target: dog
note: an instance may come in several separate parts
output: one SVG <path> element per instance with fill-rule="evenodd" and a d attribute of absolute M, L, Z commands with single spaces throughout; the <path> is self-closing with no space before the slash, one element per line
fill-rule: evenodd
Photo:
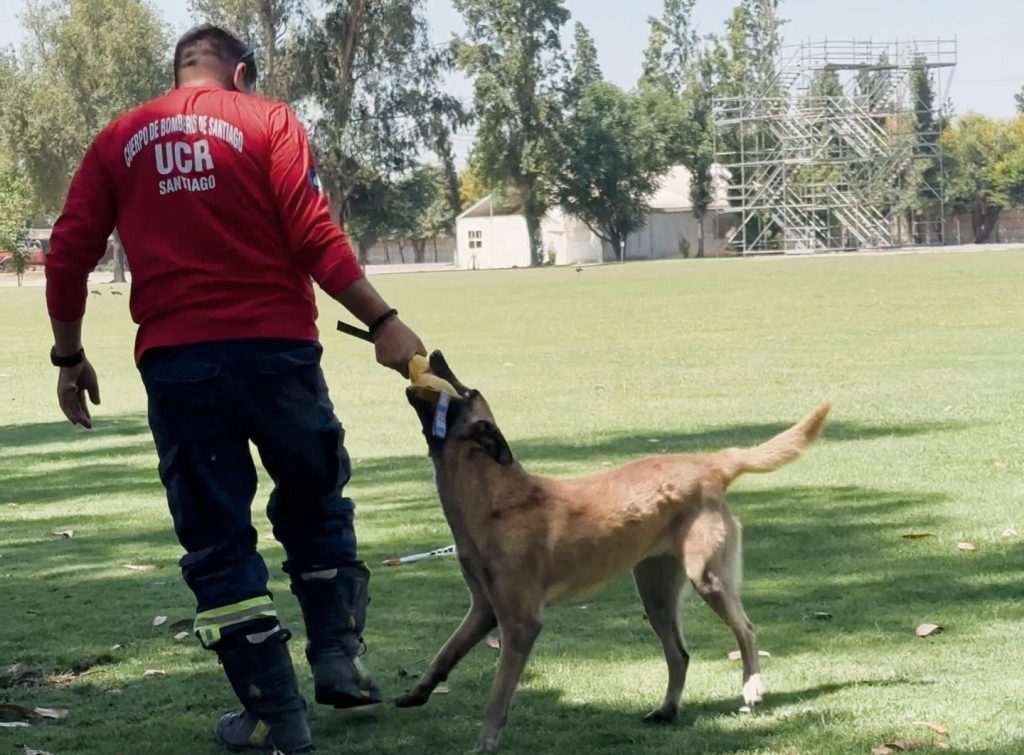
<path fill-rule="evenodd" d="M 497 626 L 501 633 L 500 657 L 477 747 L 481 751 L 495 750 L 518 682 L 541 629 L 544 607 L 579 597 L 630 571 L 649 621 L 662 644 L 668 668 L 668 685 L 662 705 L 644 719 L 664 724 L 676 720 L 690 659 L 679 626 L 679 598 L 686 579 L 736 635 L 743 661 L 743 702 L 752 709 L 762 701 L 763 689 L 753 628 L 740 602 L 741 560 L 741 527 L 726 508 L 725 490 L 741 473 L 768 473 L 795 459 L 819 434 L 831 407 L 824 403 L 796 425 L 760 446 L 700 455 L 650 457 L 613 470 L 575 479 L 557 480 L 531 475 L 517 462 L 483 395 L 461 384 L 438 351 L 429 358 L 431 373 L 449 382 L 458 395 L 438 405 L 438 395 L 412 386 L 406 394 L 423 425 L 441 504 L 455 539 L 460 566 L 472 598 L 468 613 L 413 688 L 395 701 L 400 708 L 422 706 L 464 656 Z"/>

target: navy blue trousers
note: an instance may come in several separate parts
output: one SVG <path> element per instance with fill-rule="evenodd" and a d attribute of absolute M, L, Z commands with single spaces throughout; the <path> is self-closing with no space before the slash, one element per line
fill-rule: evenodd
<path fill-rule="evenodd" d="M 275 537 L 286 550 L 285 571 L 292 575 L 349 565 L 357 560 L 353 502 L 341 492 L 350 478 L 350 461 L 343 444 L 344 432 L 334 413 L 320 364 L 321 346 L 315 342 L 272 339 L 251 339 L 160 348 L 146 352 L 139 367 L 148 395 L 149 422 L 158 451 L 160 478 L 165 487 L 177 537 L 187 552 L 180 564 L 185 581 L 196 596 L 198 613 L 267 595 L 268 570 L 256 549 L 257 535 L 251 520 L 251 506 L 258 486 L 250 447 L 251 440 L 274 484 L 267 511 Z"/>

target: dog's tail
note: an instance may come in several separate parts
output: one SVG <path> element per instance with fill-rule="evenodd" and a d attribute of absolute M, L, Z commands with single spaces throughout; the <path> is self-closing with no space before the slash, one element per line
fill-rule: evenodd
<path fill-rule="evenodd" d="M 828 403 L 823 403 L 798 423 L 765 443 L 752 448 L 743 449 L 733 448 L 719 452 L 716 460 L 728 485 L 743 473 L 766 473 L 771 472 L 796 459 L 818 436 L 832 406 Z"/>

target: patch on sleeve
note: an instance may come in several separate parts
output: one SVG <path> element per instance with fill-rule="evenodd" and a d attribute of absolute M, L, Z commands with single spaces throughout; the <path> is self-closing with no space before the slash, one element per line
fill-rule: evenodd
<path fill-rule="evenodd" d="M 315 168 L 310 168 L 307 174 L 307 179 L 311 189 L 317 194 L 321 193 L 322 189 L 320 181 L 317 172 Z"/>

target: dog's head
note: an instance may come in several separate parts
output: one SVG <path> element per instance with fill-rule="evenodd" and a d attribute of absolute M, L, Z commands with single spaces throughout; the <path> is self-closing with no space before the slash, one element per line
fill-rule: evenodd
<path fill-rule="evenodd" d="M 511 465 L 515 461 L 509 446 L 497 425 L 491 409 L 480 392 L 469 388 L 456 378 L 441 352 L 435 351 L 429 357 L 431 372 L 438 377 L 448 381 L 456 391 L 459 396 L 450 398 L 446 414 L 438 417 L 438 395 L 413 386 L 407 388 L 407 398 L 419 417 L 428 446 L 436 464 L 459 454 L 473 455 L 480 453 L 503 466 Z"/>

